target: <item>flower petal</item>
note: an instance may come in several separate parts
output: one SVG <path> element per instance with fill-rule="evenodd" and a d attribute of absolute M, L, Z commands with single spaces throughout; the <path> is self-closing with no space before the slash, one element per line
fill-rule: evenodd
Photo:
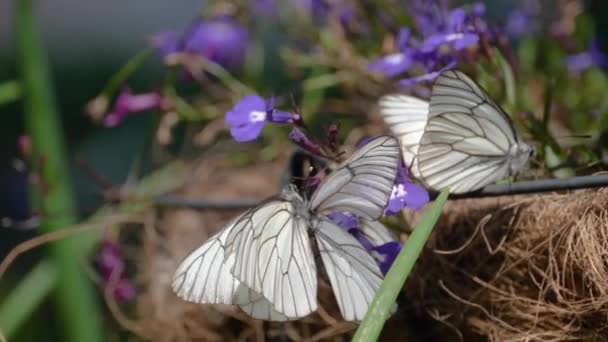
<path fill-rule="evenodd" d="M 412 66 L 413 62 L 412 58 L 408 54 L 404 53 L 396 53 L 384 57 L 372 63 L 368 64 L 367 68 L 369 71 L 378 72 L 382 73 L 389 77 L 393 77 L 406 71 Z"/>
<path fill-rule="evenodd" d="M 373 252 L 372 254 L 378 262 L 381 270 L 385 276 L 392 265 L 397 256 L 400 252 L 403 246 L 402 244 L 396 241 L 393 241 L 373 248 Z"/>
<path fill-rule="evenodd" d="M 430 198 L 428 192 L 421 186 L 415 183 L 411 182 L 405 182 L 404 186 L 406 193 L 404 197 L 404 201 L 407 207 L 416 210 L 420 209 L 429 202 Z"/>
<path fill-rule="evenodd" d="M 265 101 L 261 97 L 254 95 L 249 95 L 240 100 L 233 108 L 233 109 L 226 114 L 226 123 L 233 125 L 241 125 L 246 124 L 251 122 L 250 113 L 254 111 L 266 112 L 266 105 Z"/>

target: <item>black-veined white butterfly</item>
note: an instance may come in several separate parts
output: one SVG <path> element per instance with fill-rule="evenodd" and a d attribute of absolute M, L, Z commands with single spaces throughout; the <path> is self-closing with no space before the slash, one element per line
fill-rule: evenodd
<path fill-rule="evenodd" d="M 534 151 L 532 147 L 523 142 L 512 121 L 508 116 L 487 94 L 482 88 L 462 72 L 449 70 L 441 73 L 434 84 L 429 102 L 410 96 L 393 94 L 382 97 L 379 103 L 383 117 L 401 143 L 405 162 L 413 176 L 420 180 L 428 187 L 438 191 L 449 186 L 451 193 L 463 193 L 477 190 L 491 183 L 517 173 L 522 169 Z"/>
<path fill-rule="evenodd" d="M 322 181 L 309 200 L 302 199 L 294 187 L 288 186 L 277 199 L 272 199 L 244 213 L 187 257 L 178 268 L 173 278 L 172 287 L 177 296 L 188 301 L 200 303 L 237 305 L 254 318 L 277 321 L 297 319 L 313 312 L 317 307 L 317 270 L 311 244 L 317 246 L 343 318 L 350 321 L 357 321 L 363 318 L 382 280 L 378 264 L 356 239 L 325 216 L 332 212 L 350 212 L 365 220 L 375 221 L 382 215 L 392 190 L 400 157 L 399 144 L 395 138 L 384 136 L 373 140 L 361 148 Z M 376 234 L 376 240 L 390 239 L 390 233 Z"/>

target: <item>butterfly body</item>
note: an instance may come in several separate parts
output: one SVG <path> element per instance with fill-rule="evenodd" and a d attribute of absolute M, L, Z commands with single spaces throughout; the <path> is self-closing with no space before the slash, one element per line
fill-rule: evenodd
<path fill-rule="evenodd" d="M 523 169 L 534 149 L 522 140 L 512 121 L 504 111 L 488 96 L 486 92 L 467 76 L 459 71 L 449 70 L 443 72 L 435 82 L 429 102 L 406 95 L 387 95 L 380 100 L 381 111 L 385 120 L 402 144 L 404 160 L 413 176 L 421 181 L 429 188 L 439 191 L 446 187 L 453 193 L 462 193 L 474 191 L 508 176 L 515 175 Z"/>
<path fill-rule="evenodd" d="M 395 138 L 386 136 L 374 139 L 356 152 L 344 163 L 322 181 L 309 200 L 305 200 L 293 186 L 288 186 L 277 199 L 271 199 L 244 213 L 184 259 L 177 269 L 173 278 L 172 287 L 175 294 L 184 300 L 200 303 L 237 305 L 254 318 L 277 321 L 293 320 L 306 316 L 317 309 L 317 271 L 312 245 L 317 247 L 344 320 L 357 321 L 362 319 L 382 280 L 382 274 L 376 261 L 354 237 L 331 221 L 326 215 L 336 211 L 347 211 L 369 220 L 377 220 L 382 214 L 392 190 L 399 159 L 399 145 Z"/>

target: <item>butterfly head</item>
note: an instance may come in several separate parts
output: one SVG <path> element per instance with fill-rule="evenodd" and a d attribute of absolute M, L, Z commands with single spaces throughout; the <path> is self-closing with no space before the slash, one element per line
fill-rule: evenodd
<path fill-rule="evenodd" d="M 520 143 L 512 147 L 511 154 L 510 174 L 513 175 L 517 174 L 522 171 L 525 167 L 529 159 L 534 157 L 536 155 L 536 151 L 534 147 L 525 143 L 521 142 Z"/>

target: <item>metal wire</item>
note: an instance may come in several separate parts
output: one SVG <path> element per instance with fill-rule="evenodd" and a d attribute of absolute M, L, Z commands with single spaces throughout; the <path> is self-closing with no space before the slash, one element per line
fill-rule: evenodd
<path fill-rule="evenodd" d="M 450 199 L 478 198 L 483 197 L 499 196 L 520 194 L 549 192 L 601 187 L 608 187 L 608 174 L 602 174 L 591 176 L 583 176 L 560 179 L 547 179 L 531 181 L 525 181 L 507 184 L 497 184 L 489 185 L 479 191 L 463 194 L 451 195 Z M 189 199 L 165 195 L 158 197 L 155 201 L 156 205 L 164 207 L 183 208 L 188 208 L 198 210 L 240 210 L 254 207 L 262 201 L 255 199 L 238 199 L 226 201 L 199 199 Z M 436 194 L 431 194 L 431 198 L 435 198 Z"/>
<path fill-rule="evenodd" d="M 489 185 L 478 191 L 470 193 L 449 196 L 452 199 L 498 196 L 533 193 L 560 191 L 588 188 L 604 187 L 608 187 L 608 174 L 599 174 L 601 175 L 582 176 L 558 179 L 548 179 L 518 182 L 507 184 L 495 184 Z"/>

